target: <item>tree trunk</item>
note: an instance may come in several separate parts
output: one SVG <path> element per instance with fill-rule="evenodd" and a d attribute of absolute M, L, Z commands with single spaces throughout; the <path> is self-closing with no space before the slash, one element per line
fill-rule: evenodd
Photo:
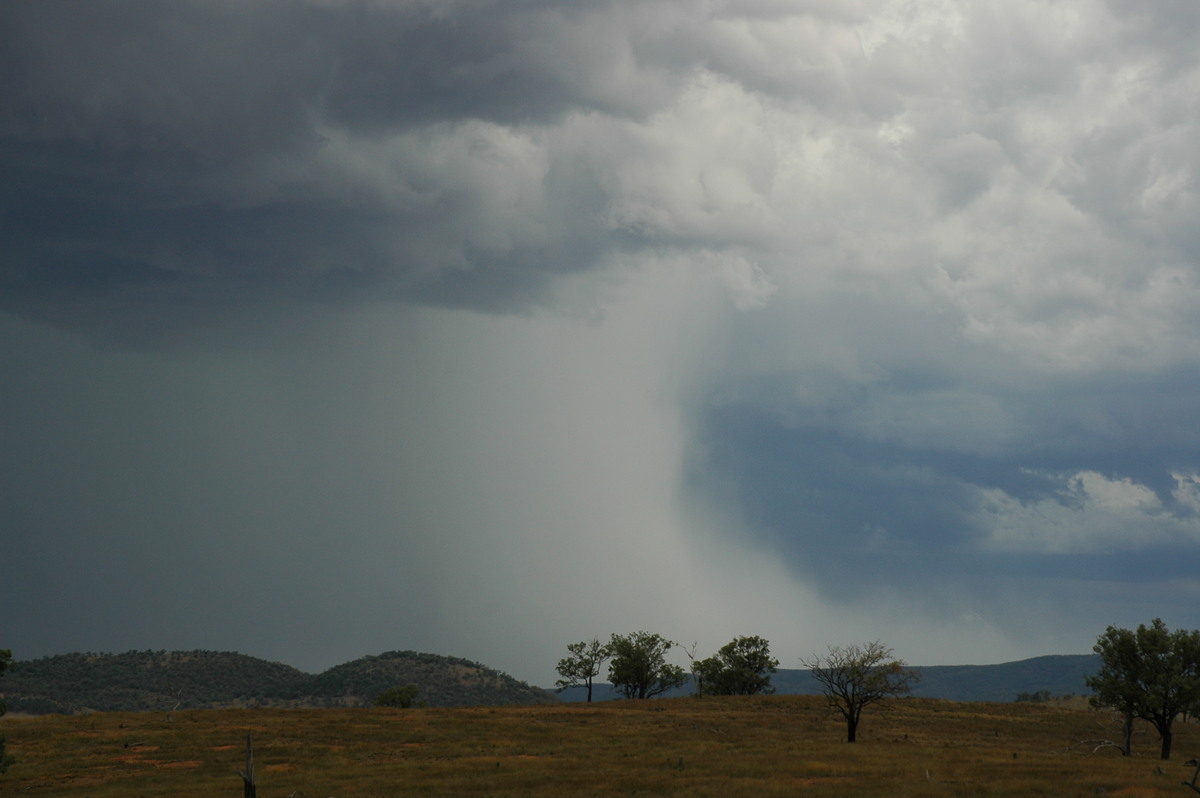
<path fill-rule="evenodd" d="M 1123 756 L 1127 757 L 1131 756 L 1131 744 L 1133 725 L 1133 715 L 1128 713 L 1124 717 L 1122 730 L 1123 736 L 1123 743 L 1122 752 Z"/>
<path fill-rule="evenodd" d="M 847 742 L 852 743 L 856 742 L 856 735 L 858 723 L 856 719 L 851 719 L 847 721 Z"/>
<path fill-rule="evenodd" d="M 1160 730 L 1161 738 L 1161 749 L 1160 760 L 1169 760 L 1171 751 L 1172 741 L 1172 731 L 1169 724 Z"/>

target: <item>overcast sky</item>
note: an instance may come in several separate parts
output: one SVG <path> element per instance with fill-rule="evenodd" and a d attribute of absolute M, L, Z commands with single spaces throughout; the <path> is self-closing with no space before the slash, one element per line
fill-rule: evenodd
<path fill-rule="evenodd" d="M 612 0 L 363 0 L 39 2 L 0 4 L 0 479 L 0 644 L 20 659 L 79 650 L 232 649 L 314 671 L 367 654 L 403 648 L 467 657 L 544 686 L 570 641 L 646 628 L 709 653 L 739 633 L 766 635 L 784 668 L 829 645 L 881 640 L 914 665 L 996 663 L 1049 653 L 1085 653 L 1108 624 L 1200 627 L 1200 6 L 1193 1 Z"/>

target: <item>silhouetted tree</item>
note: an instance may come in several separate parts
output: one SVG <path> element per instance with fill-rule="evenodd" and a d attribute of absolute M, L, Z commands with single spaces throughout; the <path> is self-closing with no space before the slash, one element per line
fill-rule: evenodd
<path fill-rule="evenodd" d="M 687 676 L 683 668 L 666 662 L 665 655 L 675 644 L 657 634 L 640 631 L 626 636 L 613 635 L 609 644 L 611 659 L 609 669 L 609 681 L 625 698 L 650 698 L 687 683 Z"/>
<path fill-rule="evenodd" d="M 1090 700 L 1093 706 L 1113 708 L 1124 716 L 1124 754 L 1129 755 L 1132 720 L 1136 718 L 1150 722 L 1161 736 L 1160 758 L 1166 760 L 1170 759 L 1174 720 L 1179 714 L 1200 712 L 1200 631 L 1169 631 L 1161 619 L 1155 618 L 1149 627 L 1141 625 L 1134 631 L 1109 626 L 1093 648 L 1102 660 L 1100 671 L 1087 679 L 1087 684 L 1095 693 Z"/>
<path fill-rule="evenodd" d="M 699 695 L 748 695 L 775 692 L 770 685 L 771 675 L 777 671 L 778 661 L 770 656 L 768 640 L 758 636 L 742 636 L 735 639 L 721 648 L 715 656 L 693 662 L 692 670 L 697 682 Z"/>
<path fill-rule="evenodd" d="M 597 637 L 591 640 L 568 644 L 568 649 L 571 655 L 560 660 L 556 668 L 561 678 L 555 682 L 559 690 L 574 686 L 587 686 L 587 702 L 591 702 L 593 697 L 593 680 L 600 674 L 603 663 L 610 657 L 610 647 L 600 642 Z"/>
<path fill-rule="evenodd" d="M 876 641 L 863 646 L 853 645 L 844 648 L 830 646 L 825 657 L 814 656 L 800 660 L 822 686 L 822 690 L 832 708 L 837 710 L 847 722 L 847 742 L 855 742 L 862 712 L 865 707 L 888 698 L 909 693 L 912 684 L 920 678 L 915 671 L 909 670 L 903 661 L 892 658 L 892 650 Z"/>

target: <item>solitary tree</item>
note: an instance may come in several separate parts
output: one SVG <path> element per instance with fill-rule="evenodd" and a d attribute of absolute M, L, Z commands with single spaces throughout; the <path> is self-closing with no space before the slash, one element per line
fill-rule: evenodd
<path fill-rule="evenodd" d="M 698 685 L 697 692 L 701 695 L 748 695 L 775 692 L 770 685 L 771 675 L 777 671 L 778 661 L 770 656 L 768 640 L 758 636 L 742 636 L 735 639 L 721 648 L 716 655 L 693 663 L 692 669 Z"/>
<path fill-rule="evenodd" d="M 1128 756 L 1132 723 L 1135 718 L 1150 722 L 1160 734 L 1162 760 L 1170 759 L 1174 719 L 1181 713 L 1200 711 L 1200 631 L 1169 631 L 1161 619 L 1155 618 L 1149 627 L 1141 625 L 1134 631 L 1109 626 L 1092 649 L 1101 657 L 1101 670 L 1086 681 L 1094 693 L 1090 701 L 1094 707 L 1111 707 L 1124 716 L 1124 753 Z"/>
<path fill-rule="evenodd" d="M 892 659 L 893 650 L 876 641 L 863 646 L 851 645 L 843 648 L 830 646 L 825 657 L 814 656 L 800 660 L 819 682 L 831 708 L 837 710 L 847 722 L 847 742 L 855 742 L 862 712 L 865 707 L 891 697 L 907 694 L 919 677 L 915 671 L 909 670 L 903 660 Z"/>
<path fill-rule="evenodd" d="M 376 697 L 374 703 L 375 707 L 400 708 L 412 708 L 418 694 L 419 689 L 417 685 L 411 683 L 402 687 L 396 687 L 385 690 Z"/>
<path fill-rule="evenodd" d="M 6 737 L 0 734 L 0 774 L 4 774 L 15 761 L 15 759 L 7 754 L 6 749 Z M 5 672 L 11 663 L 12 657 L 10 650 L 0 650 L 0 676 Z M 0 699 L 0 716 L 4 715 L 7 710 L 6 704 Z"/>
<path fill-rule="evenodd" d="M 560 660 L 556 668 L 561 678 L 555 682 L 559 690 L 574 686 L 587 686 L 587 703 L 592 701 L 594 679 L 600 674 L 602 665 L 610 657 L 610 647 L 600 642 L 597 637 L 592 640 L 569 644 L 568 649 L 571 655 Z"/>
<path fill-rule="evenodd" d="M 650 698 L 686 683 L 687 677 L 683 668 L 666 662 L 665 655 L 675 644 L 657 634 L 640 631 L 626 636 L 613 634 L 608 646 L 611 657 L 609 668 L 609 681 L 625 698 Z"/>

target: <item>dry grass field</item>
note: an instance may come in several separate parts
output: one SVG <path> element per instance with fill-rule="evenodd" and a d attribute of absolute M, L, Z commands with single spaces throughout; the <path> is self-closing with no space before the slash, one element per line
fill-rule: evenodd
<path fill-rule="evenodd" d="M 889 710 L 867 709 L 858 744 L 842 744 L 843 727 L 817 696 L 682 699 L 496 708 L 419 709 L 225 710 L 4 718 L 0 725 L 18 762 L 0 781 L 0 795 L 108 798 L 154 796 L 241 796 L 247 732 L 253 732 L 258 795 L 262 798 L 361 798 L 404 795 L 581 796 L 632 795 L 744 796 L 1129 796 L 1194 796 L 1181 782 L 1192 774 L 1182 762 L 1200 753 L 1200 724 L 1179 724 L 1174 762 L 1157 761 L 1157 736 L 1147 729 L 1135 738 L 1135 757 L 1123 758 L 1113 749 L 1079 742 L 1116 736 L 1115 727 L 1105 715 L 1073 707 L 1026 704 L 970 704 L 911 698 L 893 702 Z"/>

